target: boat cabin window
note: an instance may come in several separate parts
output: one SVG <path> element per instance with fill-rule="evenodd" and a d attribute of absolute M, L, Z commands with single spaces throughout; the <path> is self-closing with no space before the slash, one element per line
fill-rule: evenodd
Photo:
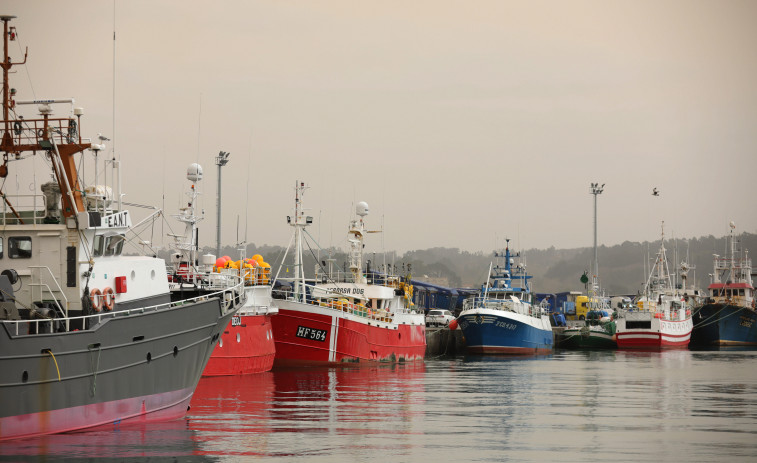
<path fill-rule="evenodd" d="M 8 237 L 9 257 L 13 259 L 18 258 L 31 258 L 32 254 L 32 242 L 31 237 Z"/>
<path fill-rule="evenodd" d="M 125 239 L 125 235 L 114 235 L 106 237 L 106 243 L 104 253 L 105 256 L 109 256 L 120 255 L 123 248 L 123 244 Z"/>
<path fill-rule="evenodd" d="M 0 258 L 4 257 L 3 256 L 3 238 L 0 238 Z"/>
<path fill-rule="evenodd" d="M 105 237 L 102 235 L 96 235 L 94 241 L 94 253 L 93 251 L 94 256 L 102 256 L 103 254 Z"/>

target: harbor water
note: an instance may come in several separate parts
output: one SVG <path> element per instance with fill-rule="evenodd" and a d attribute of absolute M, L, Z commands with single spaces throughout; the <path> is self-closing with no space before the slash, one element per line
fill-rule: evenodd
<path fill-rule="evenodd" d="M 43 454 L 45 461 L 110 458 L 120 461 L 233 461 L 262 460 L 343 462 L 500 461 L 677 461 L 754 461 L 757 454 L 757 351 L 678 351 L 647 352 L 601 351 L 587 352 L 557 350 L 549 356 L 526 358 L 456 356 L 427 359 L 424 363 L 332 368 L 299 368 L 246 376 L 207 378 L 201 380 L 186 419 L 168 422 L 109 427 L 91 431 L 4 442 L 0 446 L 1 461 L 36 460 Z"/>

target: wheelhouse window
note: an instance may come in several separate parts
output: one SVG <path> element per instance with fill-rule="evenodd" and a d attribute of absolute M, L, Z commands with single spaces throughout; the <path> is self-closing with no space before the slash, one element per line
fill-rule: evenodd
<path fill-rule="evenodd" d="M 93 251 L 94 256 L 103 256 L 105 237 L 102 235 L 97 235 L 95 236 L 94 245 L 94 253 Z"/>
<path fill-rule="evenodd" d="M 104 256 L 111 256 L 120 255 L 123 248 L 123 244 L 125 239 L 125 235 L 111 235 L 106 238 L 106 242 Z"/>
<path fill-rule="evenodd" d="M 26 237 L 8 237 L 9 257 L 13 259 L 20 258 L 32 258 L 32 241 L 31 237 L 26 236 Z"/>

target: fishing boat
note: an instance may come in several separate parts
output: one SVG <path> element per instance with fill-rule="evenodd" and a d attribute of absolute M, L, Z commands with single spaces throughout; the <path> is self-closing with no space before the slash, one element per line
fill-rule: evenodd
<path fill-rule="evenodd" d="M 590 310 L 585 319 L 574 323 L 569 322 L 567 327 L 561 333 L 558 344 L 559 347 L 569 349 L 613 349 L 617 347 L 615 336 L 616 326 L 611 314 L 605 309 Z"/>
<path fill-rule="evenodd" d="M 273 364 L 275 351 L 270 317 L 278 311 L 272 304 L 270 277 L 270 267 L 259 254 L 248 259 L 244 258 L 244 242 L 240 248 L 240 260 L 234 261 L 227 256 L 218 258 L 211 254 L 199 255 L 197 224 L 204 217 L 196 215 L 195 206 L 198 195 L 197 185 L 202 181 L 203 170 L 199 164 L 193 163 L 187 169 L 187 179 L 192 182 L 188 192 L 188 203 L 174 217 L 186 226 L 184 233 L 171 235 L 175 240 L 175 249 L 171 256 L 171 265 L 168 277 L 172 300 L 178 301 L 215 292 L 226 287 L 233 286 L 239 278 L 243 278 L 246 300 L 223 332 L 204 371 L 202 376 L 219 376 L 252 374 L 270 370 Z"/>
<path fill-rule="evenodd" d="M 356 218 L 351 221 L 349 229 L 349 272 L 335 271 L 331 261 L 328 268 L 314 259 L 317 269 L 312 279 L 306 280 L 304 271 L 303 244 L 306 227 L 312 223 L 312 217 L 305 215 L 302 203 L 306 184 L 298 182 L 296 186 L 294 216 L 288 217 L 288 223 L 295 229 L 274 284 L 279 312 L 272 320 L 276 352 L 275 365 L 298 364 L 349 364 L 365 362 L 406 362 L 424 359 L 426 345 L 424 315 L 414 309 L 412 301 L 412 288 L 409 277 L 401 277 L 363 267 L 364 236 L 371 232 L 365 229 L 364 217 L 369 213 L 368 205 L 362 201 L 356 205 Z M 282 268 L 290 268 L 285 264 L 293 243 L 293 278 L 280 278 Z"/>
<path fill-rule="evenodd" d="M 482 286 L 479 295 L 465 300 L 457 322 L 464 334 L 467 352 L 479 354 L 538 354 L 551 353 L 553 346 L 553 336 L 547 307 L 539 304 L 534 304 L 529 282 L 532 277 L 528 275 L 523 263 L 515 264 L 509 249 L 508 239 L 504 254 L 496 253 L 494 257 L 504 257 L 504 263 L 490 264 L 488 282 Z"/>
<path fill-rule="evenodd" d="M 691 340 L 691 346 L 757 346 L 757 312 L 755 308 L 755 293 L 752 277 L 752 264 L 747 251 L 737 248 L 737 241 L 734 235 L 735 224 L 730 222 L 729 252 L 727 258 L 714 254 L 714 270 L 711 283 L 708 287 L 708 296 L 701 307 L 695 310 L 693 330 Z"/>
<path fill-rule="evenodd" d="M 124 246 L 132 237 L 132 219 L 119 194 L 113 200 L 112 187 L 98 183 L 97 153 L 105 147 L 81 136 L 83 109 L 73 107 L 73 100 L 18 100 L 8 81 L 9 71 L 15 64 L 9 56 L 9 41 L 15 40 L 16 30 L 9 24 L 15 16 L 0 16 L 3 26 L 3 114 L 0 177 L 6 177 L 12 165 L 16 175 L 38 179 L 41 165 L 55 180 L 40 185 L 43 194 L 4 192 L 0 215 L 0 244 L 6 245 L 0 259 L 0 440 L 19 438 L 77 430 L 93 427 L 182 418 L 219 336 L 244 298 L 243 281 L 217 292 L 173 304 L 165 275 L 166 261 L 154 257 L 122 255 Z M 59 104 L 70 104 L 70 113 L 55 118 L 52 108 Z M 20 110 L 31 106 L 39 108 L 39 116 L 23 117 Z M 88 171 L 95 181 L 83 176 L 83 165 L 91 166 L 94 158 L 95 168 Z M 108 161 L 113 170 L 120 166 L 118 161 Z"/>
<path fill-rule="evenodd" d="M 642 294 L 636 298 L 634 306 L 619 309 L 616 324 L 616 333 L 618 349 L 643 349 L 652 350 L 674 348 L 688 348 L 693 326 L 691 309 L 688 298 L 678 286 L 673 284 L 669 271 L 664 241 L 664 228 L 660 248 Z"/>
<path fill-rule="evenodd" d="M 557 347 L 568 349 L 613 349 L 617 347 L 615 334 L 616 328 L 612 310 L 605 298 L 601 296 L 598 280 L 595 273 L 588 295 L 578 295 L 575 299 L 575 308 L 572 315 L 566 316 L 565 327 L 555 331 Z M 582 280 L 588 282 L 588 277 L 583 275 Z"/>

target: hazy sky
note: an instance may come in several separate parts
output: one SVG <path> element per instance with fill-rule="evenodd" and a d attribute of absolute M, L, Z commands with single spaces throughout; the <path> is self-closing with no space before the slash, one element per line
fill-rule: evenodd
<path fill-rule="evenodd" d="M 385 249 L 398 251 L 441 246 L 488 252 L 506 235 L 519 241 L 522 248 L 591 246 L 593 240 L 591 181 L 607 184 L 599 200 L 599 242 L 607 245 L 658 238 L 661 219 L 671 236 L 724 235 L 731 219 L 744 231 L 756 232 L 757 102 L 757 2 L 753 1 L 258 1 L 50 1 L 4 0 L 0 13 L 17 15 L 18 42 L 12 55 L 19 62 L 23 47 L 29 46 L 28 64 L 11 77 L 19 99 L 74 97 L 85 110 L 84 136 L 107 135 L 121 160 L 125 200 L 162 207 L 171 215 L 185 199 L 187 165 L 197 161 L 204 167 L 201 244 L 214 245 L 217 169 L 213 159 L 220 149 L 232 153 L 223 175 L 223 244 L 234 244 L 248 221 L 247 242 L 286 245 L 291 232 L 285 221 L 292 208 L 295 180 L 310 184 L 305 203 L 317 222 L 310 230 L 326 246 L 343 244 L 353 203 L 364 200 L 370 204 L 369 228 L 384 228 Z M 28 190 L 28 179 L 17 179 L 5 191 Z M 382 237 L 371 235 L 367 250 L 380 251 Z"/>

